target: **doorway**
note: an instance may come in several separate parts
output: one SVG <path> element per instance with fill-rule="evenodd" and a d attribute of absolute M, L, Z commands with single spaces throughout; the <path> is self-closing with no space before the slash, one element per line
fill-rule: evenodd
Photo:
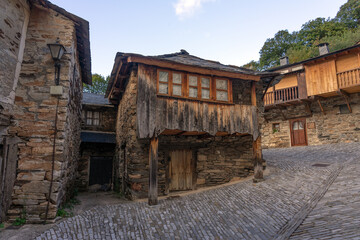
<path fill-rule="evenodd" d="M 113 161 L 112 157 L 91 157 L 90 162 L 90 171 L 89 182 L 89 186 L 96 184 L 100 184 L 101 185 L 106 184 L 110 184 L 111 182 L 112 177 Z"/>
<path fill-rule="evenodd" d="M 169 190 L 172 191 L 189 190 L 193 189 L 193 178 L 194 166 L 193 155 L 191 150 L 174 150 L 170 152 L 169 173 Z"/>
<path fill-rule="evenodd" d="M 307 145 L 306 126 L 306 119 L 293 119 L 295 120 L 290 120 L 290 124 L 291 140 L 291 146 L 305 146 Z"/>

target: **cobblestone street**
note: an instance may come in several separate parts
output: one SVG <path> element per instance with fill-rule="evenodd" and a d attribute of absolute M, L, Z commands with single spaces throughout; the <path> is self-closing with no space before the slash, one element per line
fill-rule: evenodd
<path fill-rule="evenodd" d="M 270 173 L 264 182 L 255 184 L 250 181 L 245 181 L 215 189 L 193 194 L 170 200 L 161 200 L 157 206 L 149 206 L 144 202 L 125 203 L 117 205 L 99 206 L 64 221 L 40 235 L 37 239 L 286 239 L 290 237 L 294 239 L 360 239 L 360 180 L 359 176 L 360 166 L 360 144 L 356 143 L 264 150 L 264 158 L 267 162 Z"/>

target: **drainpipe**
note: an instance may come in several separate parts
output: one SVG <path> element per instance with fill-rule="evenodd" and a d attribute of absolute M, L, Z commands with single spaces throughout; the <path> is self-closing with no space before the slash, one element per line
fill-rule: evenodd
<path fill-rule="evenodd" d="M 47 198 L 47 203 L 45 215 L 44 223 L 45 225 L 48 217 L 49 206 L 52 189 L 53 182 L 54 170 L 55 160 L 56 146 L 57 126 L 58 112 L 59 98 L 60 98 L 58 95 L 57 100 L 55 115 L 55 119 L 54 132 L 53 149 L 52 158 L 52 162 L 51 177 L 49 190 Z"/>

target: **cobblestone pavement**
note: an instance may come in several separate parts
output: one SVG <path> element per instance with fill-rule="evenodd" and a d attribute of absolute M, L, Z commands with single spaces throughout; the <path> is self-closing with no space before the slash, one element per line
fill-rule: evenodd
<path fill-rule="evenodd" d="M 40 235 L 37 239 L 275 239 L 286 239 L 292 234 L 294 239 L 316 238 L 320 237 L 359 238 L 360 232 L 355 226 L 359 226 L 360 213 L 359 202 L 359 191 L 360 181 L 358 177 L 360 168 L 360 143 L 354 143 L 283 149 L 273 149 L 264 151 L 264 157 L 267 161 L 270 172 L 265 181 L 255 184 L 250 181 L 246 181 L 223 187 L 170 200 L 161 200 L 157 206 L 149 206 L 143 202 L 138 202 L 115 205 L 99 206 L 60 223 Z M 316 235 L 325 226 L 332 228 L 327 232 L 321 231 L 325 235 Z M 312 165 L 316 163 L 328 164 L 318 167 Z M 345 224 L 337 224 L 340 220 Z M 348 160 L 350 164 L 343 164 Z"/>

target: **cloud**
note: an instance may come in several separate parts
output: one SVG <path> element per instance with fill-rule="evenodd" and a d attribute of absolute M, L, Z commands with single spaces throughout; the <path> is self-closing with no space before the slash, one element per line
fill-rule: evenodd
<path fill-rule="evenodd" d="M 188 17 L 192 16 L 195 12 L 197 10 L 201 8 L 204 2 L 214 1 L 216 0 L 178 0 L 178 1 L 174 6 L 177 17 L 178 16 L 182 19 L 186 17 Z"/>

